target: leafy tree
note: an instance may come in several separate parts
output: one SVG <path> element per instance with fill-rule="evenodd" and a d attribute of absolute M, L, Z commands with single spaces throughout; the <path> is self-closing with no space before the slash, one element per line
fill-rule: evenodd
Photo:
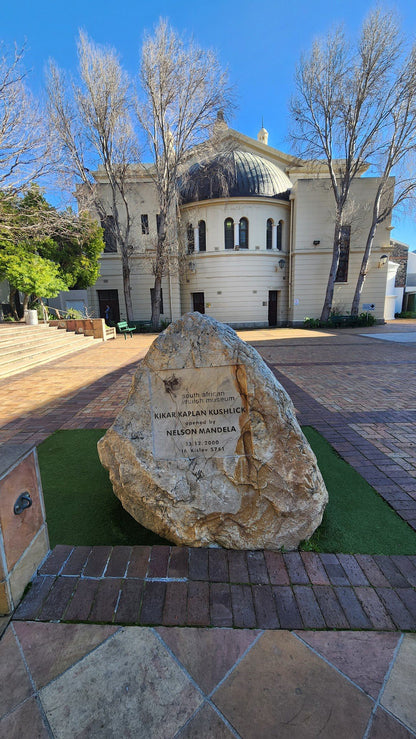
<path fill-rule="evenodd" d="M 102 230 L 97 223 L 91 220 L 87 214 L 83 214 L 79 217 L 79 221 L 72 230 L 67 228 L 59 234 L 59 229 L 53 233 L 51 238 L 37 245 L 38 253 L 43 257 L 57 264 L 65 277 L 69 288 L 83 289 L 95 283 L 99 275 L 99 264 L 98 259 L 104 248 Z M 79 229 L 84 235 L 80 239 Z M 75 214 L 71 215 L 75 220 Z"/>
<path fill-rule="evenodd" d="M 25 196 L 0 201 L 1 224 L 0 231 L 1 274 L 10 282 L 12 297 L 17 289 L 25 294 L 25 308 L 32 293 L 37 297 L 55 297 L 59 291 L 75 287 L 80 289 L 95 283 L 99 272 L 98 258 L 104 247 L 101 228 L 86 214 L 78 216 L 69 209 L 63 212 L 59 211 L 48 204 L 39 188 L 33 185 Z M 12 305 L 14 314 L 17 315 L 16 307 Z"/>
<path fill-rule="evenodd" d="M 15 290 L 21 291 L 24 295 L 23 309 L 28 307 L 31 296 L 39 299 L 44 298 L 56 297 L 60 291 L 68 289 L 68 284 L 63 277 L 58 266 L 52 262 L 27 249 L 25 243 L 16 247 L 7 246 L 0 251 L 0 278 L 8 280 Z"/>

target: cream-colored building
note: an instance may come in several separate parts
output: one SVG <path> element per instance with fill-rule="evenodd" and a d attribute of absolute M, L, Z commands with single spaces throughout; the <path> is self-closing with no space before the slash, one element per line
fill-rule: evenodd
<path fill-rule="evenodd" d="M 232 155 L 234 165 L 226 197 L 202 174 L 197 162 L 192 165 L 182 190 L 181 217 L 184 236 L 184 255 L 163 279 L 163 302 L 162 319 L 168 322 L 191 310 L 199 310 L 235 327 L 260 327 L 286 325 L 301 325 L 306 317 L 319 317 L 323 303 L 332 254 L 334 202 L 329 180 L 323 169 L 318 172 L 311 165 L 268 146 L 268 133 L 262 127 L 256 140 L 229 129 L 228 134 L 233 144 Z M 134 321 L 149 321 L 151 316 L 152 258 L 156 238 L 158 209 L 154 186 L 147 167 L 132 167 L 129 199 L 134 221 L 131 237 L 131 280 Z M 345 315 L 350 309 L 371 216 L 371 205 L 378 179 L 363 176 L 353 181 L 350 224 L 345 229 L 333 303 L 333 307 Z M 126 319 L 120 255 L 113 249 L 110 238 L 101 259 L 101 274 L 95 285 L 88 290 L 89 310 L 104 317 L 106 307 L 110 305 L 110 316 L 114 321 Z M 386 258 L 390 249 L 390 222 L 378 227 L 359 310 L 370 311 L 381 321 L 384 317 L 387 273 Z M 98 172 L 97 177 L 105 194 L 105 178 Z"/>

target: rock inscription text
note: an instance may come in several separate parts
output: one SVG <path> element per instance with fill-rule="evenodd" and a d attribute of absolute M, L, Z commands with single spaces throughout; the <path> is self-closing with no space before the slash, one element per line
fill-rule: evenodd
<path fill-rule="evenodd" d="M 227 366 L 189 369 L 165 370 L 150 375 L 152 408 L 153 451 L 155 459 L 169 459 L 203 457 L 224 457 L 236 454 L 236 448 L 243 427 L 247 431 L 248 417 L 246 399 L 240 394 L 237 376 L 240 382 L 244 367 L 232 365 Z"/>

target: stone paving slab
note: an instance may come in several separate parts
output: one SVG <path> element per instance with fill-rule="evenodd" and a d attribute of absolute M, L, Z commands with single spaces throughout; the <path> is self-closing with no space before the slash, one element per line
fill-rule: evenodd
<path fill-rule="evenodd" d="M 208 737 L 246 739 L 277 736 L 309 739 L 318 735 L 328 739 L 412 739 L 416 730 L 415 696 L 416 660 L 416 636 L 394 632 L 298 631 L 251 629 L 154 627 L 26 622 L 14 621 L 0 642 L 0 735 L 18 739 L 120 736 L 173 739 Z"/>
<path fill-rule="evenodd" d="M 374 339 L 397 342 L 402 343 L 416 343 L 416 332 L 408 332 L 404 333 L 400 332 L 392 332 L 387 334 L 374 334 L 370 333 L 362 334 L 362 336 Z"/>
<path fill-rule="evenodd" d="M 416 630 L 416 557 L 320 554 L 309 552 L 280 554 L 276 552 L 199 549 L 156 545 L 152 547 L 91 547 L 87 557 L 85 547 L 56 546 L 41 566 L 31 587 L 14 614 L 13 620 L 93 622 L 98 623 L 179 626 L 190 625 L 272 629 L 325 629 Z"/>

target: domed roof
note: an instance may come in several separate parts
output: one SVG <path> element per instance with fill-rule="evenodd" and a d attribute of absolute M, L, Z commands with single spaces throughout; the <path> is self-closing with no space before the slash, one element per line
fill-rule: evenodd
<path fill-rule="evenodd" d="M 208 161 L 192 165 L 183 179 L 180 189 L 183 203 L 226 197 L 267 197 L 283 199 L 288 199 L 292 183 L 284 172 L 275 164 L 259 155 L 240 150 L 236 150 L 223 155 L 219 155 Z"/>

